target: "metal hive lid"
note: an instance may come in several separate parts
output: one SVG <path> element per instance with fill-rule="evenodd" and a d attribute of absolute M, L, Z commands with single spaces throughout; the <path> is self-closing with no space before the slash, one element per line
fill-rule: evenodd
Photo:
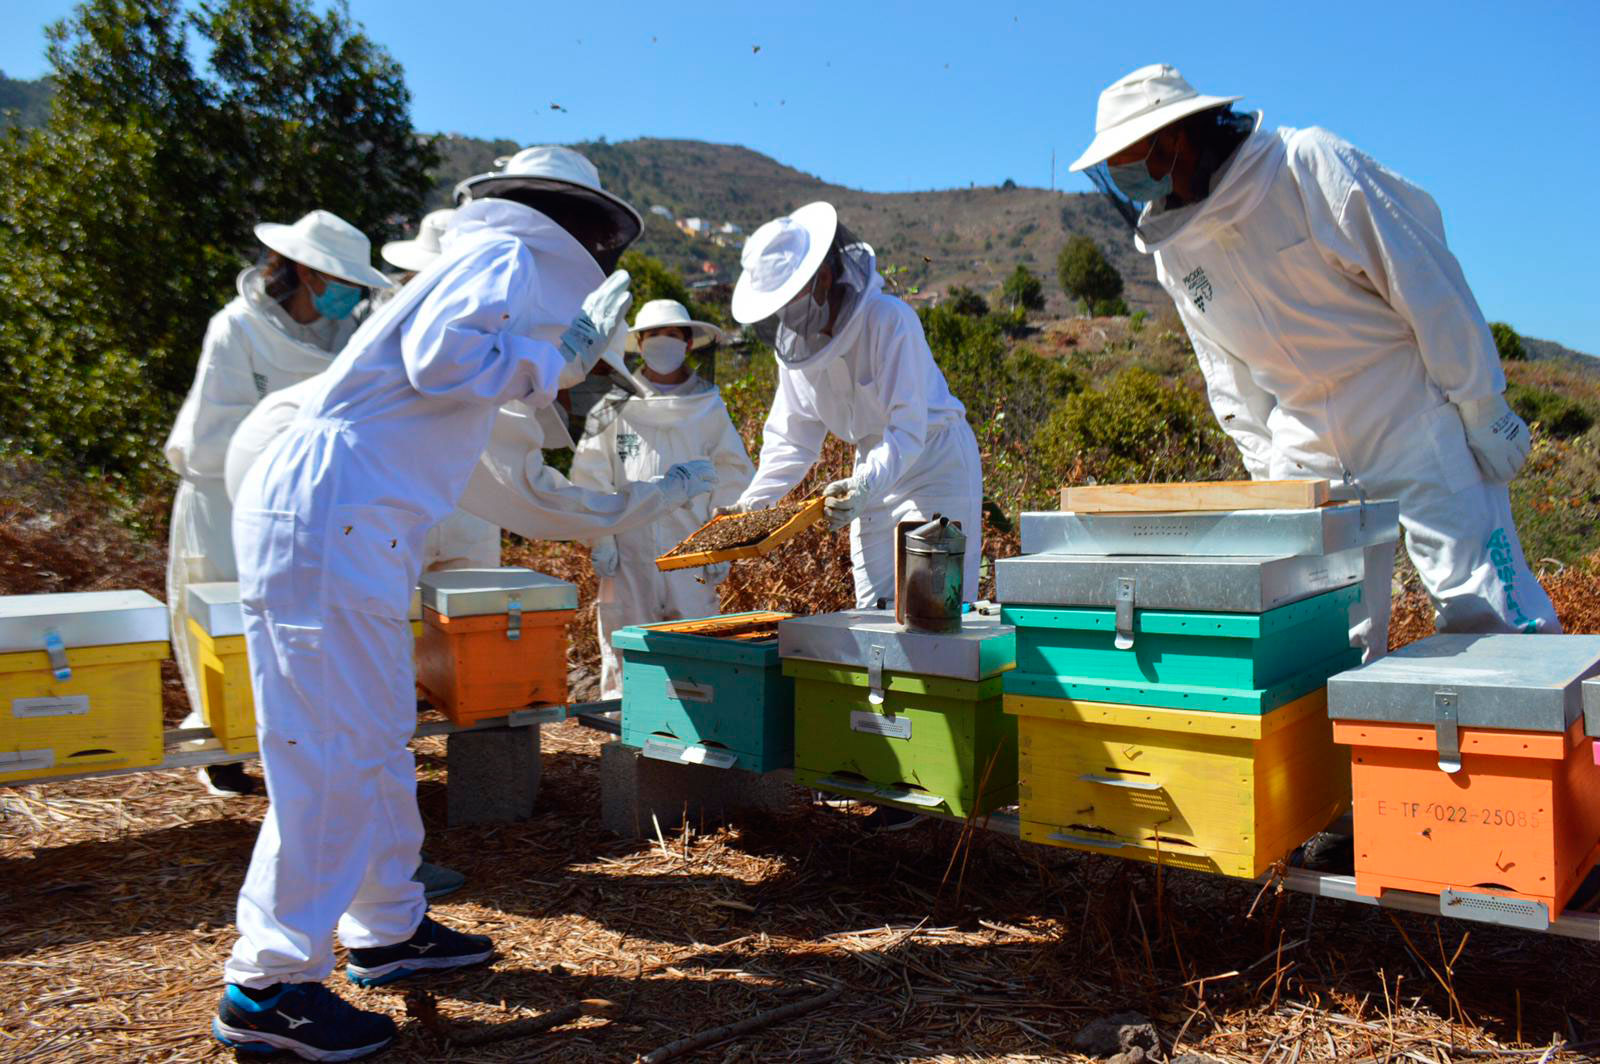
<path fill-rule="evenodd" d="M 103 591 L 6 596 L 0 597 L 0 653 L 44 651 L 46 631 L 57 630 L 66 648 L 169 641 L 169 623 L 167 607 L 148 593 L 138 590 Z"/>
<path fill-rule="evenodd" d="M 1120 581 L 1132 579 L 1134 608 L 1259 613 L 1362 580 L 1363 550 L 1353 549 L 1325 556 L 1249 557 L 1188 557 L 1039 554 L 996 561 L 996 596 L 1005 605 L 1116 606 Z"/>
<path fill-rule="evenodd" d="M 1455 715 L 1460 726 L 1551 732 L 1566 731 L 1582 710 L 1581 681 L 1600 672 L 1600 636 L 1493 634 L 1489 635 L 1439 634 L 1403 647 L 1376 661 L 1334 676 L 1328 684 L 1329 716 L 1336 719 L 1433 724 L 1437 718 L 1437 697 L 1442 693 L 1457 695 Z"/>
<path fill-rule="evenodd" d="M 577 587 L 571 583 L 521 567 L 463 569 L 426 573 L 421 578 L 421 604 L 447 617 L 482 616 L 506 612 L 514 598 L 523 611 L 543 611 L 576 609 L 578 602 Z"/>
<path fill-rule="evenodd" d="M 962 630 L 950 633 L 933 633 L 903 630 L 889 610 L 853 610 L 837 613 L 788 619 L 779 624 L 779 657 L 795 658 L 866 669 L 872 664 L 877 647 L 879 668 L 889 671 L 976 681 L 1015 667 L 1015 627 L 1000 622 L 999 618 L 970 613 L 962 615 Z"/>
<path fill-rule="evenodd" d="M 1165 555 L 1217 557 L 1322 555 L 1398 540 L 1398 503 L 1386 500 L 1363 504 L 1354 502 L 1310 509 L 1217 511 L 1174 513 L 1081 513 L 1049 511 L 1023 513 L 1020 522 L 1021 552 L 1025 555 L 1045 553 L 1092 555 Z"/>

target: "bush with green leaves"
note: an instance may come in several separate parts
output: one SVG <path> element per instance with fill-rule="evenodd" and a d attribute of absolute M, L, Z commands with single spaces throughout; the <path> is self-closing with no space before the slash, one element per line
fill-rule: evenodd
<path fill-rule="evenodd" d="M 1513 327 L 1503 322 L 1492 322 L 1490 328 L 1500 359 L 1508 361 L 1524 361 L 1528 358 L 1526 348 L 1521 337 Z"/>
<path fill-rule="evenodd" d="M 1061 287 L 1068 296 L 1081 304 L 1088 313 L 1106 315 L 1116 313 L 1126 314 L 1126 304 L 1121 301 L 1124 285 L 1122 277 L 1093 240 L 1085 235 L 1075 235 L 1070 238 L 1058 257 L 1058 279 Z"/>
<path fill-rule="evenodd" d="M 397 62 L 363 34 L 341 5 L 319 14 L 309 0 L 214 0 L 191 11 L 179 0 L 87 0 L 47 32 L 56 91 L 45 127 L 5 132 L 0 145 L 0 362 L 10 386 L 0 395 L 0 446 L 149 488 L 165 481 L 159 446 L 189 385 L 208 319 L 234 294 L 234 276 L 259 251 L 251 229 L 260 220 L 291 222 L 313 207 L 332 210 L 379 242 L 419 211 L 435 157 L 430 141 L 416 137 L 409 118 L 410 97 Z M 193 41 L 209 46 L 207 73 L 194 68 Z"/>
<path fill-rule="evenodd" d="M 947 307 L 955 312 L 969 317 L 980 318 L 988 313 L 989 307 L 981 295 L 969 286 L 954 285 L 949 288 L 941 305 Z"/>
<path fill-rule="evenodd" d="M 1509 404 L 1526 422 L 1539 424 L 1547 434 L 1560 439 L 1568 439 L 1583 435 L 1595 424 L 1595 412 L 1583 403 L 1569 396 L 1534 385 L 1513 381 L 1508 384 L 1506 397 Z"/>
<path fill-rule="evenodd" d="M 1043 310 L 1045 303 L 1043 285 L 1039 278 L 1024 266 L 1019 264 L 1004 280 L 1000 289 L 999 305 L 1001 309 L 1032 311 Z"/>
<path fill-rule="evenodd" d="M 1116 374 L 1103 390 L 1086 389 L 1073 394 L 1053 413 L 1038 438 L 1038 460 L 1049 467 L 1059 485 L 1089 480 L 1105 483 L 1192 481 L 1244 478 L 1236 447 L 1218 425 L 1202 394 L 1137 367 Z"/>

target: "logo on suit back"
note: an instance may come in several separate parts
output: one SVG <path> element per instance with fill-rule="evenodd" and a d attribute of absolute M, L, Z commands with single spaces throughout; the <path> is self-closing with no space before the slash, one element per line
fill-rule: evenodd
<path fill-rule="evenodd" d="M 639 454 L 641 447 L 640 437 L 634 433 L 620 432 L 616 438 L 616 448 L 619 458 L 626 459 L 634 457 Z"/>
<path fill-rule="evenodd" d="M 1204 271 L 1203 267 L 1197 267 L 1182 279 L 1189 296 L 1196 306 L 1198 310 L 1205 313 L 1208 303 L 1214 301 L 1214 291 L 1212 285 Z"/>

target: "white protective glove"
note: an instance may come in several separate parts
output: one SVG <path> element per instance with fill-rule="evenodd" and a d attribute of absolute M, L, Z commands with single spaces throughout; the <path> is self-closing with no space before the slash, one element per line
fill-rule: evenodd
<path fill-rule="evenodd" d="M 831 482 L 823 491 L 825 516 L 830 531 L 836 531 L 850 525 L 866 507 L 867 499 L 864 483 L 857 476 Z"/>
<path fill-rule="evenodd" d="M 580 311 L 560 338 L 559 345 L 567 360 L 557 381 L 561 389 L 573 388 L 587 377 L 605 350 L 615 342 L 626 326 L 626 313 L 633 299 L 629 288 L 631 277 L 625 269 L 613 273 L 596 289 L 585 298 Z"/>
<path fill-rule="evenodd" d="M 1511 409 L 1502 394 L 1484 399 L 1464 401 L 1458 405 L 1470 448 L 1483 475 L 1492 483 L 1509 483 L 1527 460 L 1531 444 L 1530 432 L 1525 421 Z"/>
<path fill-rule="evenodd" d="M 710 586 L 720 585 L 727 577 L 731 570 L 731 562 L 720 562 L 703 567 L 702 582 Z"/>
<path fill-rule="evenodd" d="M 697 459 L 671 466 L 665 474 L 656 479 L 669 503 L 669 508 L 683 505 L 691 500 L 714 490 L 718 479 L 712 462 L 705 459 Z"/>
<path fill-rule="evenodd" d="M 709 514 L 711 518 L 741 514 L 749 511 L 749 507 L 745 504 L 736 501 L 730 505 L 714 507 Z"/>
<path fill-rule="evenodd" d="M 591 548 L 591 563 L 596 576 L 603 579 L 615 576 L 618 571 L 620 563 L 620 556 L 615 536 L 605 536 L 594 543 Z"/>

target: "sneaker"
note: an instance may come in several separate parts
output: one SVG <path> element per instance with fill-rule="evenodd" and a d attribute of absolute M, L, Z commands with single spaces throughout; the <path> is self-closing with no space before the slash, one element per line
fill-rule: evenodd
<path fill-rule="evenodd" d="M 860 804 L 858 799 L 842 796 L 819 790 L 812 790 L 813 802 L 828 808 L 839 809 L 850 809 Z"/>
<path fill-rule="evenodd" d="M 490 959 L 494 952 L 492 941 L 486 936 L 464 934 L 440 925 L 425 915 L 417 930 L 409 940 L 392 945 L 372 948 L 350 949 L 346 975 L 351 982 L 364 987 L 380 986 L 419 974 L 432 974 L 483 963 Z"/>
<path fill-rule="evenodd" d="M 461 888 L 466 883 L 466 877 L 458 871 L 423 860 L 412 878 L 423 885 L 425 899 L 432 900 L 447 895 Z"/>
<path fill-rule="evenodd" d="M 250 991 L 228 984 L 211 1027 L 217 1040 L 237 1053 L 270 1054 L 285 1050 L 311 1061 L 349 1061 L 365 1057 L 386 1047 L 397 1033 L 394 1021 L 386 1015 L 361 1010 L 338 996 L 322 983 L 291 983 L 272 988 L 275 992 Z"/>
<path fill-rule="evenodd" d="M 256 793 L 258 784 L 256 779 L 245 772 L 243 764 L 238 762 L 202 766 L 197 771 L 198 780 L 212 796 L 225 797 L 247 796 Z"/>
<path fill-rule="evenodd" d="M 923 815 L 895 807 L 879 806 L 861 820 L 861 827 L 872 833 L 884 833 L 901 831 L 916 827 L 927 819 Z"/>

